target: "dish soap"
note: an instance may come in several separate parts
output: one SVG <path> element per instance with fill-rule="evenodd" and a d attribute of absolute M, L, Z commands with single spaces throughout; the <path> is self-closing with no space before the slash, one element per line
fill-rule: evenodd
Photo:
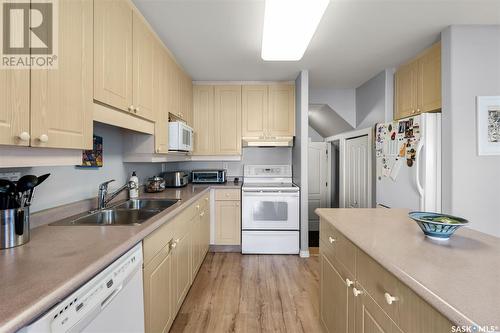
<path fill-rule="evenodd" d="M 131 182 L 135 183 L 135 187 L 133 188 L 129 188 L 129 198 L 134 199 L 134 198 L 138 198 L 139 194 L 139 181 L 135 171 L 133 171 L 132 175 L 129 180 Z"/>

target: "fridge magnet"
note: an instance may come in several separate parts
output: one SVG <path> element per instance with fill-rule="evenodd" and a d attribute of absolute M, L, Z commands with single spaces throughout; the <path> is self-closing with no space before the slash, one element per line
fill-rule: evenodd
<path fill-rule="evenodd" d="M 89 150 L 82 150 L 82 164 L 78 167 L 91 168 L 103 167 L 103 138 L 99 136 L 93 135 L 93 149 Z"/>
<path fill-rule="evenodd" d="M 477 135 L 478 155 L 500 155 L 500 96 L 477 96 Z"/>

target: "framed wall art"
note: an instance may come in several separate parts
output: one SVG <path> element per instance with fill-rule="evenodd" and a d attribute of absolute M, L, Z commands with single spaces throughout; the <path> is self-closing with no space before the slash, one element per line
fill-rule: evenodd
<path fill-rule="evenodd" d="M 500 155 L 500 96 L 477 96 L 477 133 L 478 155 Z"/>

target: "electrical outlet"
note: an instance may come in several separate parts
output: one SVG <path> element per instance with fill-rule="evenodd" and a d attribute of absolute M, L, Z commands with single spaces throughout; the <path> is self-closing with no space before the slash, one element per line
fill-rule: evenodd
<path fill-rule="evenodd" d="M 0 179 L 7 179 L 11 181 L 17 181 L 20 177 L 20 172 L 7 172 L 3 173 L 0 173 Z"/>

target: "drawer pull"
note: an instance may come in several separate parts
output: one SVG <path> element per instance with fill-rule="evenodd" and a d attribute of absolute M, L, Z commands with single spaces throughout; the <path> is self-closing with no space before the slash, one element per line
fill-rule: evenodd
<path fill-rule="evenodd" d="M 362 294 L 363 293 L 362 291 L 357 289 L 358 288 L 353 288 L 353 295 L 356 297 Z"/>
<path fill-rule="evenodd" d="M 398 301 L 398 298 L 393 296 L 386 292 L 384 295 L 385 299 L 387 304 L 391 305 L 394 302 Z"/>
<path fill-rule="evenodd" d="M 354 283 L 355 282 L 349 279 L 347 277 L 345 281 L 347 286 L 347 287 L 351 287 Z"/>
<path fill-rule="evenodd" d="M 335 242 L 336 240 L 330 236 L 329 237 L 329 241 L 331 244 Z"/>

